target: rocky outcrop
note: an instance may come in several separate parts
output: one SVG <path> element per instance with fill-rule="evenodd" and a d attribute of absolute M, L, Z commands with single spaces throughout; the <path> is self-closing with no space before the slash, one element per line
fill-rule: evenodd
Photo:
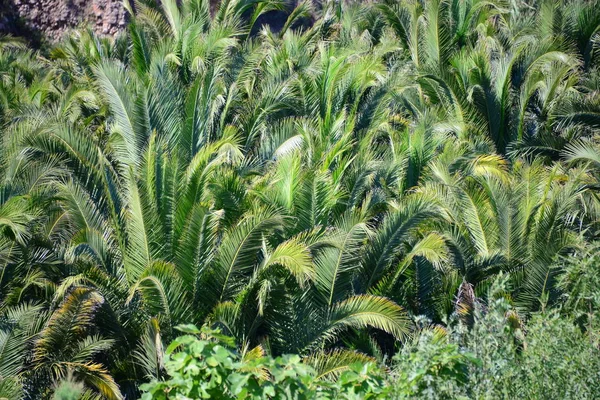
<path fill-rule="evenodd" d="M 126 12 L 123 7 L 122 0 L 0 0 L 5 3 L 0 10 L 0 31 L 21 36 L 33 36 L 40 34 L 51 40 L 56 40 L 68 30 L 83 25 L 89 25 L 98 33 L 112 35 L 123 29 L 126 23 Z"/>
<path fill-rule="evenodd" d="M 113 35 L 125 28 L 127 20 L 127 13 L 124 8 L 121 0 L 0 0 L 0 33 L 7 33 L 26 38 L 35 46 L 44 38 L 51 41 L 57 41 L 67 30 L 83 26 L 90 26 L 98 33 L 106 35 Z M 290 10 L 298 4 L 299 0 L 285 0 L 288 11 L 271 11 L 261 16 L 255 24 L 255 31 L 264 24 L 268 25 L 275 31 L 281 29 L 286 20 Z M 219 0 L 210 0 L 213 12 L 219 4 Z M 321 2 L 318 0 L 312 0 L 316 4 Z"/>

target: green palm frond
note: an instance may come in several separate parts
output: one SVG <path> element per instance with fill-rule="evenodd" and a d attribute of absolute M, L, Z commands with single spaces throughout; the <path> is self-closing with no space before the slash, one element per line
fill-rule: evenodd
<path fill-rule="evenodd" d="M 136 111 L 139 107 L 134 90 L 130 85 L 135 85 L 135 81 L 125 69 L 122 64 L 106 62 L 97 66 L 95 70 L 96 79 L 106 100 L 109 104 L 114 117 L 114 125 L 113 130 L 122 142 L 118 143 L 115 138 L 115 150 L 123 146 L 123 151 L 119 150 L 119 154 L 122 158 L 122 161 L 133 165 L 138 165 L 140 161 L 141 151 L 149 135 L 147 117 L 140 115 Z"/>
<path fill-rule="evenodd" d="M 22 244 L 27 240 L 30 235 L 28 227 L 29 222 L 34 219 L 36 210 L 31 207 L 27 198 L 15 196 L 10 198 L 0 206 L 0 228 L 10 233 L 11 236 L 18 242 Z"/>
<path fill-rule="evenodd" d="M 59 360 L 68 354 L 70 345 L 78 340 L 92 325 L 95 312 L 102 304 L 104 300 L 98 293 L 90 289 L 82 288 L 75 288 L 65 299 L 60 306 L 52 315 L 39 335 L 39 337 L 36 341 L 34 351 L 34 358 L 35 362 L 41 364 L 50 363 L 55 360 Z"/>
<path fill-rule="evenodd" d="M 164 349 L 159 324 L 157 319 L 153 318 L 148 322 L 145 334 L 141 338 L 134 353 L 137 365 L 140 365 L 143 370 L 146 377 L 152 379 L 157 379 L 162 376 L 164 367 Z"/>
<path fill-rule="evenodd" d="M 315 286 L 320 291 L 327 306 L 330 307 L 337 301 L 346 297 L 352 290 L 352 284 L 360 265 L 357 261 L 361 257 L 363 247 L 372 233 L 366 224 L 356 215 L 350 215 L 343 218 L 338 225 L 339 230 L 336 234 L 336 247 L 326 248 L 315 257 Z"/>
<path fill-rule="evenodd" d="M 108 372 L 103 365 L 90 361 L 96 353 L 107 351 L 113 346 L 114 341 L 96 336 L 87 336 L 86 332 L 92 327 L 95 313 L 104 302 L 103 298 L 93 290 L 82 288 L 74 288 L 56 311 L 52 315 L 40 332 L 33 349 L 33 360 L 37 370 L 43 369 L 50 371 L 55 378 L 65 377 L 69 371 L 73 373 L 88 385 L 97 390 L 104 396 L 111 399 L 122 399 L 121 393 L 113 378 Z"/>
<path fill-rule="evenodd" d="M 135 282 L 142 273 L 145 268 L 150 265 L 154 258 L 155 251 L 150 237 L 152 224 L 157 223 L 156 219 L 149 221 L 145 217 L 146 214 L 140 193 L 132 171 L 130 171 L 129 182 L 129 190 L 127 202 L 129 206 L 127 210 L 128 246 L 125 260 L 125 268 L 129 282 Z"/>
<path fill-rule="evenodd" d="M 90 362 L 83 363 L 75 362 L 68 362 L 61 366 L 67 371 L 71 371 L 76 377 L 82 381 L 89 387 L 98 391 L 102 397 L 111 400 L 121 400 L 124 398 L 120 391 L 118 386 L 110 374 L 106 370 L 102 364 Z M 65 374 L 60 375 L 65 376 Z"/>
<path fill-rule="evenodd" d="M 3 310 L 1 315 L 0 336 L 0 382 L 7 381 L 6 386 L 2 388 L 8 392 L 10 388 L 15 387 L 19 382 L 19 376 L 25 369 L 25 360 L 30 347 L 40 326 L 40 321 L 43 321 L 44 314 L 41 306 L 24 303 Z"/>
<path fill-rule="evenodd" d="M 369 248 L 363 262 L 363 290 L 367 290 L 379 280 L 385 273 L 387 269 L 393 261 L 398 255 L 398 251 L 405 242 L 409 240 L 413 231 L 418 228 L 420 224 L 429 222 L 430 218 L 435 218 L 439 213 L 433 204 L 426 202 L 426 199 L 416 197 L 405 199 L 401 209 L 396 212 L 389 215 L 384 224 L 378 231 Z"/>
<path fill-rule="evenodd" d="M 328 352 L 314 353 L 304 359 L 305 363 L 315 368 L 317 375 L 317 379 L 335 379 L 341 374 L 349 369 L 350 365 L 357 363 L 365 364 L 371 362 L 375 362 L 374 358 L 370 357 L 365 354 L 350 350 L 342 349 L 335 349 Z"/>
<path fill-rule="evenodd" d="M 590 143 L 582 142 L 573 142 L 567 146 L 563 152 L 564 159 L 569 162 L 587 162 L 592 163 L 595 167 L 600 166 L 600 153 L 594 144 Z"/>
<path fill-rule="evenodd" d="M 259 274 L 268 271 L 269 267 L 276 265 L 280 265 L 289 271 L 298 281 L 301 285 L 308 281 L 313 279 L 315 273 L 309 248 L 299 240 L 293 238 L 280 244 L 269 254 L 265 258 L 258 270 Z"/>
<path fill-rule="evenodd" d="M 410 322 L 403 308 L 392 301 L 384 297 L 373 296 L 369 295 L 360 295 L 351 297 L 333 306 L 329 319 L 330 327 L 326 335 L 331 334 L 340 329 L 348 328 L 363 329 L 369 327 L 379 329 L 394 336 L 398 339 L 405 338 L 409 333 L 411 329 Z"/>
<path fill-rule="evenodd" d="M 163 262 L 154 262 L 146 268 L 138 281 L 131 286 L 129 297 L 127 301 L 129 303 L 138 292 L 141 296 L 142 300 L 150 315 L 163 317 L 171 324 L 183 323 L 192 319 L 191 309 L 189 303 L 190 298 L 186 294 L 183 283 L 177 273 L 176 267 L 171 264 Z"/>
<path fill-rule="evenodd" d="M 204 273 L 203 282 L 207 292 L 202 295 L 205 299 L 207 305 L 212 305 L 218 302 L 229 300 L 241 290 L 244 284 L 250 277 L 253 269 L 256 265 L 258 253 L 261 247 L 263 236 L 267 233 L 282 227 L 285 218 L 273 211 L 264 210 L 246 216 L 234 226 L 225 233 L 213 263 Z"/>
<path fill-rule="evenodd" d="M 181 32 L 182 19 L 180 11 L 176 1 L 174 0 L 162 0 L 160 1 L 163 12 L 170 26 L 172 33 L 176 40 L 178 39 Z"/>

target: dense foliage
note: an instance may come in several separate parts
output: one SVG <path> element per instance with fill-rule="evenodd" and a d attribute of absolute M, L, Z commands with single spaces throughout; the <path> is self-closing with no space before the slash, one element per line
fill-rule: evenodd
<path fill-rule="evenodd" d="M 240 399 L 412 399 L 417 398 L 440 399 L 463 399 L 468 398 L 593 399 L 599 397 L 600 359 L 597 348 L 599 336 L 587 337 L 570 320 L 553 313 L 536 316 L 526 327 L 507 321 L 510 305 L 497 289 L 491 293 L 490 308 L 483 316 L 480 309 L 475 311 L 475 325 L 469 330 L 448 331 L 440 327 L 427 327 L 420 330 L 413 343 L 408 343 L 392 362 L 391 370 L 383 371 L 371 363 L 354 363 L 335 375 L 335 379 L 323 379 L 323 365 L 307 363 L 300 364 L 298 357 L 286 357 L 273 360 L 258 354 L 248 354 L 243 357 L 224 349 L 227 339 L 214 344 L 205 340 L 212 336 L 204 334 L 205 341 L 189 335 L 177 339 L 167 351 L 166 369 L 171 379 L 145 385 L 146 394 L 141 399 L 194 398 Z M 190 333 L 196 333 L 188 327 L 183 328 Z M 523 328 L 527 329 L 527 339 L 523 335 Z"/>
<path fill-rule="evenodd" d="M 277 0 L 225 0 L 211 13 L 209 0 L 125 2 L 132 16 L 126 32 L 111 40 L 81 29 L 53 47 L 34 51 L 12 37 L 0 39 L 0 398 L 138 398 L 145 382 L 147 392 L 181 384 L 181 376 L 206 378 L 196 390 L 214 391 L 210 378 L 229 383 L 222 395 L 273 396 L 288 390 L 333 397 L 373 395 L 443 397 L 598 397 L 598 328 L 600 265 L 597 254 L 600 163 L 600 5 L 597 1 L 411 0 L 358 3 L 327 2 L 317 8 L 309 1 L 298 5 L 278 33 L 260 25 L 262 14 L 285 7 Z M 202 327 L 200 337 L 180 336 L 179 325 Z M 193 369 L 181 371 L 182 354 L 198 356 L 185 359 Z M 252 391 L 259 381 L 269 392 Z"/>

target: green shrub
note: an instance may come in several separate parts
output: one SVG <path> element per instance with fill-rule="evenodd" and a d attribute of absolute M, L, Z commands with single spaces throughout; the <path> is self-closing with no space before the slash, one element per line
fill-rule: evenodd
<path fill-rule="evenodd" d="M 192 326 L 179 327 L 188 334 L 178 338 L 167 348 L 165 366 L 170 379 L 163 381 L 156 381 L 141 386 L 144 391 L 143 400 L 158 399 L 202 398 L 221 399 L 355 399 L 384 398 L 390 389 L 380 370 L 371 363 L 349 365 L 335 382 L 317 379 L 315 369 L 304 363 L 298 355 L 288 355 L 276 358 L 264 357 L 243 357 L 232 349 L 230 339 L 215 331 L 204 328 L 200 330 Z"/>
<path fill-rule="evenodd" d="M 574 315 L 560 315 L 558 309 L 534 315 L 526 322 L 521 321 L 504 296 L 492 293 L 486 310 L 476 309 L 473 327 L 469 330 L 462 324 L 452 325 L 447 329 L 425 329 L 417 337 L 413 346 L 407 346 L 396 358 L 394 385 L 396 398 L 454 399 L 459 398 L 490 399 L 506 398 L 515 399 L 600 399 L 600 351 L 593 331 L 582 331 Z"/>
<path fill-rule="evenodd" d="M 243 356 L 234 349 L 231 339 L 216 331 L 189 326 L 179 327 L 187 334 L 176 339 L 167 350 L 165 366 L 169 379 L 143 385 L 143 400 L 162 399 L 204 398 L 219 399 L 401 399 L 409 398 L 448 399 L 472 398 L 479 399 L 514 398 L 541 399 L 600 399 L 600 352 L 592 334 L 582 332 L 573 318 L 561 316 L 555 311 L 535 315 L 525 324 L 519 320 L 506 299 L 501 297 L 489 302 L 487 311 L 476 310 L 473 327 L 469 329 L 459 323 L 446 329 L 437 327 L 423 329 L 394 357 L 392 369 L 387 370 L 372 363 L 347 365 L 335 380 L 320 379 L 315 369 L 306 363 L 297 354 L 274 358 L 249 354 Z"/>
<path fill-rule="evenodd" d="M 525 348 L 517 364 L 520 372 L 518 383 L 515 387 L 520 389 L 517 395 L 526 398 L 548 399 L 552 398 L 569 399 L 600 399 L 600 352 L 591 340 L 590 335 L 584 335 L 580 329 L 573 321 L 559 316 L 555 311 L 550 314 L 537 316 L 528 324 Z"/>
<path fill-rule="evenodd" d="M 405 347 L 403 351 L 394 357 L 395 362 L 394 393 L 395 397 L 402 398 L 425 397 L 434 399 L 441 398 L 461 398 L 464 392 L 463 388 L 468 380 L 469 365 L 479 365 L 479 360 L 471 354 L 461 350 L 457 344 L 448 341 L 445 333 L 440 329 L 426 329 L 421 332 L 414 345 Z"/>

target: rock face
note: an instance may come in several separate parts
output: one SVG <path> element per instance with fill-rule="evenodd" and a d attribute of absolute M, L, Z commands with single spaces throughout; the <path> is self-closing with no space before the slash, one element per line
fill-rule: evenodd
<path fill-rule="evenodd" d="M 26 38 L 34 45 L 39 45 L 43 38 L 54 42 L 70 29 L 85 25 L 90 26 L 98 33 L 106 35 L 113 35 L 125 28 L 127 21 L 127 13 L 124 8 L 121 0 L 0 0 L 0 34 L 10 34 Z M 298 4 L 299 0 L 285 0 L 288 11 L 271 11 L 261 16 L 256 22 L 254 29 L 258 29 L 261 25 L 266 24 L 276 31 L 282 28 L 290 11 Z M 220 0 L 210 0 L 211 10 L 215 10 Z M 313 0 L 313 4 L 319 4 L 320 0 Z"/>
<path fill-rule="evenodd" d="M 0 32 L 16 34 L 22 36 L 33 36 L 41 34 L 52 40 L 56 40 L 69 29 L 84 25 L 90 25 L 100 34 L 113 35 L 124 27 L 126 23 L 126 13 L 122 5 L 122 0 L 0 0 L 0 3 L 8 3 L 0 7 Z"/>

